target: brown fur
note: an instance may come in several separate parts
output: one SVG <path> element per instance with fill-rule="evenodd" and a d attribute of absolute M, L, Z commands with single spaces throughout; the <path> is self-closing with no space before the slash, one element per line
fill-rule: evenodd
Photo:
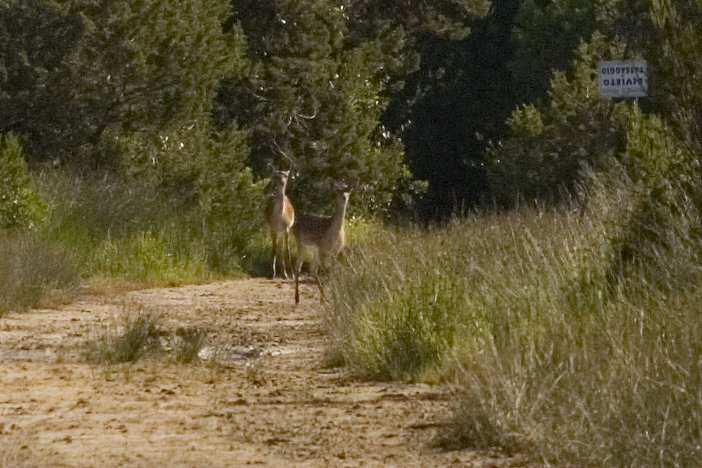
<path fill-rule="evenodd" d="M 329 257 L 336 256 L 343 247 L 345 243 L 344 222 L 346 209 L 351 191 L 358 185 L 358 179 L 350 184 L 344 183 L 335 183 L 334 188 L 335 210 L 333 216 L 324 216 L 313 214 L 299 214 L 292 230 L 297 242 L 297 255 L 295 269 L 295 302 L 299 304 L 299 278 L 306 251 L 311 251 L 314 255 L 311 265 L 311 271 L 314 275 L 322 296 L 325 296 L 318 274 L 319 265 L 325 265 Z"/>
<path fill-rule="evenodd" d="M 292 264 L 289 243 L 289 235 L 295 221 L 295 212 L 292 204 L 289 199 L 285 194 L 286 185 L 288 181 L 290 171 L 275 170 L 273 177 L 276 191 L 269 196 L 266 202 L 265 211 L 265 218 L 270 227 L 272 244 L 271 261 L 272 277 L 275 278 L 277 273 L 277 261 L 281 249 L 283 251 L 281 259 L 283 275 L 286 279 L 288 276 L 288 268 L 292 268 Z"/>

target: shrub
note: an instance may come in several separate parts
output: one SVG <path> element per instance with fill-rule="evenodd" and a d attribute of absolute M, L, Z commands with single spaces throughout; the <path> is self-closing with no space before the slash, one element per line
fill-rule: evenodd
<path fill-rule="evenodd" d="M 133 178 L 112 174 L 102 178 L 80 177 L 61 170 L 44 173 L 38 180 L 42 192 L 50 202 L 49 217 L 36 234 L 43 240 L 59 244 L 74 261 L 86 278 L 117 278 L 128 281 L 158 284 L 174 284 L 211 278 L 206 262 L 205 254 L 199 243 L 200 224 L 195 208 L 183 209 L 178 198 L 157 187 Z"/>
<path fill-rule="evenodd" d="M 605 275 L 610 283 L 612 279 L 637 282 L 642 280 L 659 290 L 683 290 L 695 286 L 699 283 L 702 261 L 702 231 L 700 227 L 702 194 L 699 181 L 695 174 L 699 173 L 699 160 L 694 151 L 684 141 L 680 141 L 658 116 L 644 115 L 635 105 L 628 125 L 626 150 L 620 159 L 629 181 L 630 190 L 636 193 L 629 211 L 618 223 L 621 227 L 620 235 L 611 239 L 612 257 Z"/>
<path fill-rule="evenodd" d="M 0 142 L 0 228 L 4 229 L 15 228 L 33 228 L 42 220 L 45 212 L 45 204 L 35 193 L 33 187 L 22 152 L 19 140 L 15 137 L 7 137 L 3 135 Z"/>
<path fill-rule="evenodd" d="M 180 135 L 184 140 L 168 143 L 178 149 L 183 142 L 182 154 L 171 159 L 190 160 L 172 172 L 141 168 L 135 161 L 128 173 L 113 172 L 101 177 L 79 175 L 63 170 L 46 171 L 37 179 L 42 191 L 50 201 L 51 208 L 47 222 L 39 231 L 40 237 L 60 244 L 75 260 L 88 277 L 108 278 L 114 277 L 129 281 L 156 284 L 173 284 L 210 279 L 221 274 L 236 275 L 257 271 L 259 259 L 265 256 L 266 247 L 261 210 L 265 181 L 256 181 L 244 164 L 246 135 L 236 131 L 214 135 L 198 131 Z M 173 179 L 177 172 L 181 177 Z"/>
<path fill-rule="evenodd" d="M 126 312 L 119 323 L 113 323 L 106 329 L 100 332 L 97 337 L 86 342 L 84 350 L 85 359 L 92 364 L 110 365 L 135 362 L 147 356 L 159 357 L 166 354 L 172 362 L 182 364 L 189 364 L 198 358 L 198 354 L 206 338 L 205 330 L 194 328 L 186 328 L 180 327 L 174 330 L 168 330 L 162 326 L 162 314 L 157 310 L 139 305 L 129 304 L 123 308 Z"/>
<path fill-rule="evenodd" d="M 259 272 L 259 264 L 265 257 L 265 231 L 262 206 L 265 200 L 264 188 L 267 180 L 256 180 L 251 170 L 246 166 L 247 134 L 233 129 L 213 133 L 210 142 L 209 157 L 199 177 L 198 188 L 201 198 L 201 207 L 204 217 L 202 227 L 208 262 L 213 271 L 230 273 L 237 271 Z"/>
<path fill-rule="evenodd" d="M 365 304 L 359 308 L 354 323 L 353 336 L 346 357 L 359 374 L 366 378 L 377 380 L 413 379 L 432 366 L 436 366 L 453 348 L 453 343 L 458 334 L 459 322 L 449 315 L 451 310 L 461 309 L 460 296 L 451 288 L 464 286 L 446 278 L 446 272 L 437 273 L 433 280 L 420 283 L 412 282 L 389 298 Z"/>
<path fill-rule="evenodd" d="M 190 363 L 197 359 L 200 350 L 204 343 L 206 334 L 203 330 L 194 328 L 181 328 L 176 330 L 172 337 L 172 344 L 171 357 L 174 362 L 186 364 Z"/>
<path fill-rule="evenodd" d="M 574 318 L 557 309 L 549 311 L 541 336 L 510 348 L 465 359 L 458 378 L 460 393 L 454 426 L 443 440 L 454 445 L 461 439 L 464 446 L 478 447 L 493 446 L 508 448 L 519 446 L 536 459 L 556 464 L 573 462 L 585 465 L 628 467 L 663 466 L 695 466 L 700 457 L 699 426 L 702 421 L 702 406 L 696 396 L 701 374 L 698 359 L 702 338 L 696 306 L 701 298 L 694 292 L 673 297 L 657 293 L 655 288 L 643 287 L 635 300 L 609 302 L 600 314 Z M 481 415 L 490 422 L 490 440 L 474 439 L 480 422 L 475 415 Z"/>

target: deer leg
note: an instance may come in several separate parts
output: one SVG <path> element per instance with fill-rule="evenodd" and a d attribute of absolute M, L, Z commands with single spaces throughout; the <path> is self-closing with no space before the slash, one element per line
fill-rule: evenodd
<path fill-rule="evenodd" d="M 272 272 L 271 277 L 275 279 L 277 270 L 276 265 L 278 245 L 277 238 L 277 233 L 271 229 L 272 250 L 271 251 L 271 266 Z"/>
<path fill-rule="evenodd" d="M 297 255 L 294 272 L 295 278 L 295 304 L 299 304 L 300 299 L 299 292 L 299 278 L 304 258 L 304 251 L 300 248 L 298 248 Z"/>
<path fill-rule="evenodd" d="M 284 269 L 284 276 L 287 280 L 288 276 L 288 267 L 291 271 L 291 275 L 294 275 L 294 271 L 292 261 L 290 249 L 289 238 L 289 231 L 286 230 L 284 234 L 284 251 L 283 256 L 284 266 L 283 271 Z"/>
<path fill-rule="evenodd" d="M 315 275 L 316 279 L 316 282 L 320 292 L 322 302 L 326 301 L 326 297 L 324 291 L 323 285 L 319 275 Z"/>
<path fill-rule="evenodd" d="M 323 303 L 326 299 L 321 278 L 320 277 L 320 268 L 321 266 L 322 273 L 326 273 L 326 267 L 327 259 L 326 255 L 325 255 L 320 252 L 319 262 L 315 264 L 315 274 L 316 282 L 320 292 L 321 298 L 320 298 Z"/>

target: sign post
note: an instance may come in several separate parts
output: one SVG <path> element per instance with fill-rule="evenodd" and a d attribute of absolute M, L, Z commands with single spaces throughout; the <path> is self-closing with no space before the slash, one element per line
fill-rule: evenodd
<path fill-rule="evenodd" d="M 638 60 L 614 60 L 610 61 L 601 61 L 598 66 L 599 90 L 599 96 L 602 98 L 610 98 L 614 97 L 621 98 L 635 98 L 647 96 L 648 90 L 648 83 L 646 67 L 646 62 Z"/>

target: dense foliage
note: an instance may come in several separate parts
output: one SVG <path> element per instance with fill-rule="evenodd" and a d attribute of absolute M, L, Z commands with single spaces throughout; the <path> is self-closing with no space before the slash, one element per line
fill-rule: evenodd
<path fill-rule="evenodd" d="M 516 198 L 551 197 L 573 186 L 582 163 L 597 164 L 624 154 L 627 112 L 598 99 L 593 74 L 598 59 L 636 57 L 649 60 L 651 94 L 639 103 L 645 113 L 658 113 L 693 152 L 700 132 L 698 118 L 699 16 L 695 3 L 668 0 L 587 2 L 580 0 L 526 0 L 401 2 L 312 0 L 301 2 L 278 0 L 228 2 L 224 0 L 74 1 L 6 1 L 0 8 L 0 47 L 3 56 L 0 78 L 0 131 L 20 136 L 29 163 L 49 162 L 89 171 L 124 170 L 184 193 L 195 203 L 212 184 L 198 185 L 221 152 L 234 151 L 240 167 L 250 166 L 255 177 L 268 176 L 268 163 L 293 166 L 298 175 L 289 188 L 301 209 L 322 209 L 328 205 L 328 178 L 361 177 L 355 210 L 367 213 L 413 209 L 425 179 L 429 185 L 424 214 L 447 215 L 484 201 L 511 204 Z M 221 132 L 238 133 L 236 146 L 215 147 Z"/>
<path fill-rule="evenodd" d="M 454 432 L 444 438 L 453 445 L 527 450 L 539 461 L 619 466 L 691 466 L 699 457 L 702 328 L 698 311 L 702 258 L 702 3 L 683 0 L 1 0 L 0 5 L 0 247 L 3 251 L 1 312 L 37 304 L 45 288 L 73 285 L 79 276 L 166 285 L 264 271 L 268 245 L 261 212 L 270 165 L 291 167 L 290 196 L 298 210 L 328 211 L 330 179 L 361 178 L 349 212 L 357 216 L 348 235 L 354 245 L 332 269 L 326 324 L 332 343 L 329 359 L 368 379 L 456 378 L 465 395 Z M 648 62 L 649 95 L 636 101 L 599 99 L 596 72 L 599 60 L 638 58 Z M 418 212 L 425 217 L 468 217 L 431 230 L 383 230 L 356 241 L 369 217 L 411 219 Z M 140 352 L 153 329 L 149 324 L 118 341 Z M 103 360 L 134 359 L 113 347 L 110 337 Z"/>
<path fill-rule="evenodd" d="M 256 1 L 235 4 L 232 29 L 241 29 L 246 38 L 250 65 L 245 74 L 224 80 L 220 89 L 214 119 L 220 127 L 236 124 L 251 130 L 249 162 L 259 175 L 268 175 L 268 162 L 280 166 L 292 166 L 299 175 L 290 192 L 301 209 L 319 208 L 329 205 L 328 178 L 337 179 L 359 177 L 370 190 L 360 194 L 357 205 L 373 213 L 387 205 L 398 180 L 410 175 L 403 165 L 400 141 L 384 136 L 378 120 L 384 104 L 379 94 L 380 85 L 372 79 L 383 63 L 379 45 L 366 42 L 352 48 L 345 47 L 344 37 L 346 22 L 342 8 L 332 8 L 329 2 Z"/>
<path fill-rule="evenodd" d="M 556 202 L 566 199 L 582 182 L 581 175 L 585 166 L 603 174 L 622 166 L 639 193 L 632 216 L 621 220 L 624 229 L 620 238 L 613 241 L 615 251 L 606 277 L 614 278 L 625 272 L 644 274 L 652 281 L 663 270 L 685 283 L 692 281 L 689 272 L 672 268 L 683 259 L 697 258 L 699 254 L 692 246 L 701 229 L 688 221 L 700 217 L 700 125 L 698 112 L 700 93 L 696 85 L 702 66 L 697 50 L 702 33 L 701 6 L 667 0 L 652 0 L 645 2 L 604 2 L 587 7 L 575 0 L 531 8 L 544 17 L 580 12 L 583 23 L 598 28 L 587 37 L 582 37 L 572 66 L 566 71 L 555 72 L 551 78 L 548 102 L 527 104 L 516 109 L 509 120 L 510 132 L 506 139 L 490 147 L 486 154 L 487 167 L 495 198 L 505 205 L 512 205 L 519 199 L 538 199 Z M 649 96 L 634 102 L 603 100 L 598 97 L 596 66 L 601 59 L 645 58 L 649 68 Z M 677 244 L 681 239 L 694 239 L 684 247 Z M 540 37 L 524 33 L 536 45 Z"/>
<path fill-rule="evenodd" d="M 30 228 L 35 226 L 43 217 L 45 210 L 45 205 L 35 192 L 21 149 L 19 141 L 15 138 L 7 138 L 3 136 L 0 142 L 0 228 L 6 229 L 11 228 Z"/>
<path fill-rule="evenodd" d="M 259 175 L 266 173 L 269 161 L 277 165 L 292 165 L 299 176 L 290 189 L 303 210 L 328 205 L 328 178 L 360 177 L 363 186 L 355 195 L 355 210 L 375 214 L 391 205 L 396 210 L 413 204 L 412 196 L 421 194 L 421 187 L 411 182 L 410 173 L 404 163 L 403 146 L 397 126 L 384 124 L 383 114 L 391 102 L 399 103 L 404 110 L 417 98 L 410 93 L 435 84 L 435 79 L 423 79 L 412 85 L 406 84 L 407 74 L 418 70 L 420 60 L 441 37 L 448 41 L 465 36 L 472 16 L 485 12 L 486 2 L 412 2 L 393 4 L 375 1 L 330 2 L 326 0 L 300 2 L 267 0 L 235 2 L 231 22 L 232 29 L 240 28 L 246 38 L 250 69 L 223 81 L 215 110 L 215 121 L 222 126 L 234 122 L 252 131 L 250 162 Z M 392 110 L 396 115 L 407 111 Z"/>

